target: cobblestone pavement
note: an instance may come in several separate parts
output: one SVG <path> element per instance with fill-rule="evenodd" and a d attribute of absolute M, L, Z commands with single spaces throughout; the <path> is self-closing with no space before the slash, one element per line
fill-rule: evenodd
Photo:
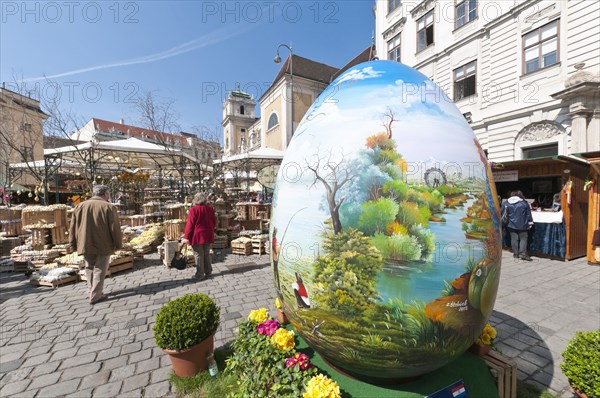
<path fill-rule="evenodd" d="M 214 278 L 196 283 L 189 280 L 194 270 L 179 271 L 164 268 L 156 254 L 136 263 L 136 270 L 107 278 L 104 291 L 109 294 L 109 300 L 91 307 L 85 300 L 85 286 L 83 282 L 54 289 L 30 286 L 23 274 L 0 273 L 0 397 L 88 397 L 157 397 L 174 395 L 167 379 L 171 369 L 169 360 L 155 344 L 152 329 L 156 314 L 162 305 L 171 299 L 187 293 L 201 292 L 215 298 L 221 308 L 222 322 L 216 336 L 216 346 L 220 346 L 233 338 L 236 324 L 253 309 L 265 306 L 273 310 L 275 293 L 267 256 L 226 256 L 225 260 L 214 265 Z M 599 328 L 600 298 L 600 267 L 588 266 L 583 259 L 570 262 L 562 262 L 535 258 L 531 263 L 515 262 L 510 253 L 504 253 L 501 282 L 496 305 L 491 321 L 498 329 L 497 345 L 504 354 L 517 360 L 519 368 L 519 378 L 550 389 L 561 397 L 572 397 L 566 380 L 559 368 L 560 354 L 576 330 Z"/>

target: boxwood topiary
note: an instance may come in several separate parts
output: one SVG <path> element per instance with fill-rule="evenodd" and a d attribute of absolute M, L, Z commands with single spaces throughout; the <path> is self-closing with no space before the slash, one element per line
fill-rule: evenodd
<path fill-rule="evenodd" d="M 566 349 L 562 354 L 564 360 L 561 366 L 562 371 L 569 381 L 572 387 L 592 398 L 600 398 L 600 331 L 583 331 L 576 333 L 574 338 L 568 344 Z"/>
<path fill-rule="evenodd" d="M 153 328 L 155 340 L 157 344 L 161 349 L 165 349 L 179 351 L 192 347 L 215 333 L 219 325 L 220 315 L 220 310 L 215 301 L 203 294 L 188 294 L 171 301 L 163 306 L 157 315 L 155 324 Z"/>

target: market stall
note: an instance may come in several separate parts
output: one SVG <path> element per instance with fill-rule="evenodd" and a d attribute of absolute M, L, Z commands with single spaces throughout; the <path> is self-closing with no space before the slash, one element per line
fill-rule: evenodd
<path fill-rule="evenodd" d="M 502 199 L 507 199 L 511 191 L 520 189 L 532 207 L 534 222 L 528 241 L 528 250 L 530 254 L 570 260 L 586 255 L 587 226 L 588 222 L 588 194 L 584 190 L 585 181 L 589 171 L 589 164 L 579 159 L 565 156 L 548 157 L 499 163 L 493 165 L 494 179 L 497 191 Z M 505 230 L 504 247 L 511 247 Z"/>
<path fill-rule="evenodd" d="M 589 200 L 588 218 L 587 241 L 587 259 L 589 264 L 600 264 L 600 191 L 599 187 L 600 177 L 600 151 L 596 151 L 577 154 L 577 155 L 587 160 L 590 164 L 590 172 L 584 184 L 584 189 L 588 192 Z"/>

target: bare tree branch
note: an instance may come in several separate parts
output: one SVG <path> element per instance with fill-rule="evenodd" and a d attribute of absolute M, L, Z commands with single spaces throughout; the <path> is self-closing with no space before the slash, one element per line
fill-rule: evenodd
<path fill-rule="evenodd" d="M 354 177 L 351 172 L 353 168 L 353 164 L 345 159 L 345 155 L 341 153 L 341 158 L 338 162 L 332 161 L 332 152 L 325 156 L 315 155 L 315 160 L 311 161 L 305 160 L 306 168 L 312 172 L 314 178 L 310 186 L 314 186 L 317 182 L 321 182 L 326 191 L 326 198 L 332 221 L 333 229 L 336 234 L 341 232 L 342 227 L 339 215 L 339 209 L 345 200 L 345 196 L 340 198 L 336 198 L 342 187 L 352 180 Z M 327 158 L 327 163 L 321 168 L 321 162 Z M 322 174 L 324 169 L 329 169 L 329 172 L 324 175 Z"/>
<path fill-rule="evenodd" d="M 383 119 L 382 123 L 388 135 L 388 139 L 392 139 L 392 123 L 396 121 L 394 112 L 393 111 L 390 107 L 387 107 L 387 108 L 383 115 L 384 119 Z"/>

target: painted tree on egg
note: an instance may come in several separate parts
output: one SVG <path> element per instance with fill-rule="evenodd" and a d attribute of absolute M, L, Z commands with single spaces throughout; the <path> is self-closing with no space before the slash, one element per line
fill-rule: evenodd
<path fill-rule="evenodd" d="M 313 173 L 314 179 L 310 187 L 314 186 L 317 182 L 321 182 L 326 191 L 326 198 L 328 207 L 331 217 L 334 233 L 337 234 L 342 231 L 342 225 L 340 221 L 339 210 L 345 199 L 345 195 L 339 198 L 338 195 L 342 188 L 355 177 L 355 168 L 352 162 L 345 160 L 343 153 L 340 160 L 334 159 L 331 152 L 326 155 L 320 155 L 317 153 L 310 161 L 306 160 L 306 168 Z"/>

